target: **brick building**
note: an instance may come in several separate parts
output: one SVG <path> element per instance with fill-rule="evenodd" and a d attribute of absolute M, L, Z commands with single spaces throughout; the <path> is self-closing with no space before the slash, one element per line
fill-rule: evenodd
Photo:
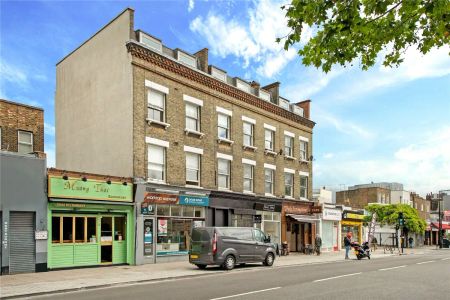
<path fill-rule="evenodd" d="M 417 194 L 411 191 L 410 196 L 411 202 L 411 206 L 417 210 L 420 218 L 421 218 L 426 221 L 428 220 L 429 222 L 430 218 L 430 201 L 429 201 Z"/>
<path fill-rule="evenodd" d="M 133 177 L 137 186 L 135 200 L 141 212 L 137 217 L 138 235 L 143 224 L 155 217 L 153 226 L 159 230 L 156 236 L 156 253 L 160 261 L 172 254 L 186 254 L 188 227 L 201 224 L 221 226 L 255 226 L 270 234 L 278 243 L 286 234 L 286 220 L 282 220 L 281 209 L 284 200 L 312 206 L 312 136 L 315 123 L 310 120 L 310 100 L 292 104 L 280 95 L 280 82 L 275 82 L 264 86 L 235 77 L 208 62 L 208 48 L 192 54 L 180 49 L 167 48 L 160 40 L 141 30 L 134 30 L 134 10 L 127 9 L 57 64 L 56 115 L 56 166 L 60 169 Z M 138 236 L 136 253 L 137 263 L 154 262 L 154 254 L 142 257 L 141 241 Z M 306 220 L 304 228 L 310 238 L 314 232 L 314 220 Z M 172 246 L 176 230 L 179 244 Z M 183 222 L 174 219 L 178 216 L 187 217 Z M 196 207 L 188 207 L 194 202 Z"/>
<path fill-rule="evenodd" d="M 370 203 L 374 203 L 391 204 L 391 199 L 390 190 L 386 188 L 380 187 L 362 187 L 355 186 L 347 188 L 349 190 L 340 191 L 336 193 L 336 204 L 350 206 L 355 209 L 363 209 Z"/>
<path fill-rule="evenodd" d="M 24 154 L 44 151 L 44 111 L 40 108 L 14 102 L 2 99 L 0 99 L 0 149 L 6 151 Z"/>

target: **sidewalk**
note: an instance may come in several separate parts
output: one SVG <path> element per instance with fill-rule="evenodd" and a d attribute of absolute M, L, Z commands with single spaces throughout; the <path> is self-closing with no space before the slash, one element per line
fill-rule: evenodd
<path fill-rule="evenodd" d="M 0 294 L 1 298 L 37 295 L 66 291 L 72 291 L 80 289 L 103 287 L 114 285 L 126 284 L 143 282 L 155 280 L 161 280 L 195 276 L 204 276 L 227 272 L 215 267 L 210 267 L 205 270 L 200 270 L 186 261 L 182 262 L 178 262 L 142 265 L 138 266 L 118 266 L 91 268 L 75 269 L 14 275 L 1 276 L 1 290 Z M 345 252 L 340 250 L 340 252 L 324 253 L 320 256 L 291 253 L 289 256 L 277 257 L 273 267 L 284 267 L 294 265 L 298 265 L 318 263 L 325 263 L 344 260 Z M 385 254 L 379 249 L 371 255 L 374 259 L 392 256 L 391 254 Z M 248 267 L 238 267 L 232 272 L 241 271 L 248 271 L 258 269 L 258 267 L 250 266 Z M 419 249 L 416 254 L 423 251 Z"/>

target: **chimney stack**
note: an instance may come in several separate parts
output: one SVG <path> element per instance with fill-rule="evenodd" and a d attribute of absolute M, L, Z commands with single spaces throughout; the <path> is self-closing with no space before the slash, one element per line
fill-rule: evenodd
<path fill-rule="evenodd" d="M 198 59 L 199 65 L 200 70 L 201 70 L 206 73 L 208 73 L 208 48 L 203 48 L 203 49 L 199 51 L 194 54 Z"/>
<path fill-rule="evenodd" d="M 307 100 L 302 101 L 295 104 L 297 106 L 302 108 L 304 112 L 304 117 L 308 119 L 310 119 L 310 104 L 311 100 L 307 99 Z"/>
<path fill-rule="evenodd" d="M 274 82 L 274 83 L 267 85 L 261 88 L 267 91 L 271 94 L 272 103 L 279 104 L 279 90 L 280 82 Z"/>

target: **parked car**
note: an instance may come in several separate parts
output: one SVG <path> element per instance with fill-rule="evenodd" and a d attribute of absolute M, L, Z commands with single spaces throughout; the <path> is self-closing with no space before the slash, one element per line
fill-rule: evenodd
<path fill-rule="evenodd" d="M 276 256 L 276 245 L 270 242 L 270 238 L 265 235 L 261 230 L 249 227 L 201 227 L 197 228 L 193 228 L 191 234 L 191 240 L 189 252 L 189 262 L 196 265 L 198 268 L 203 269 L 210 265 L 218 265 L 227 270 L 231 270 L 238 264 L 261 262 L 267 266 L 272 266 Z"/>

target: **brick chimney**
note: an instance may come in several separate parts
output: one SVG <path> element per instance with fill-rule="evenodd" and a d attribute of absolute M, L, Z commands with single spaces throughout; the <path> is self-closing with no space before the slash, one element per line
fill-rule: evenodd
<path fill-rule="evenodd" d="M 302 101 L 295 104 L 297 106 L 302 108 L 304 112 L 304 117 L 308 119 L 310 119 L 310 104 L 311 100 L 307 99 L 307 100 Z"/>
<path fill-rule="evenodd" d="M 279 90 L 280 82 L 275 82 L 273 83 L 262 87 L 262 89 L 268 91 L 271 95 L 272 102 L 278 105 L 279 103 Z"/>
<path fill-rule="evenodd" d="M 203 72 L 208 73 L 208 48 L 203 48 L 203 49 L 199 51 L 194 54 L 198 59 L 199 63 L 199 67 Z"/>

